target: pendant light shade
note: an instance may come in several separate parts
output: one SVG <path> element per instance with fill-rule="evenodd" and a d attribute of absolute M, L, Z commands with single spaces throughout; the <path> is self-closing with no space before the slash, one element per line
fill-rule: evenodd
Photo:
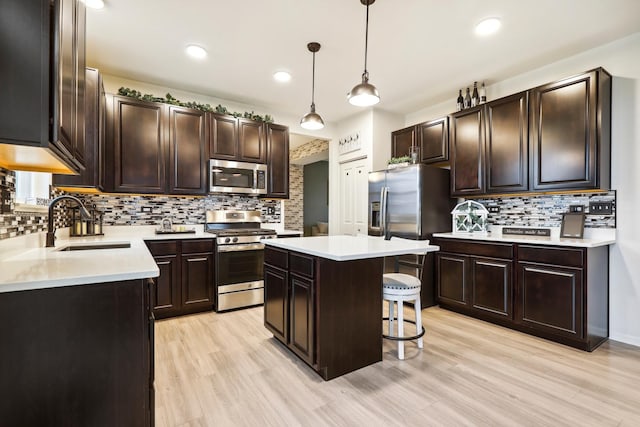
<path fill-rule="evenodd" d="M 360 0 L 361 3 L 366 6 L 366 18 L 365 41 L 365 52 L 364 71 L 362 75 L 362 82 L 358 84 L 349 92 L 348 97 L 349 102 L 353 105 L 360 106 L 371 106 L 376 104 L 381 100 L 377 89 L 373 84 L 369 83 L 369 74 L 367 68 L 368 36 L 369 5 L 373 4 L 375 0 Z"/>
<path fill-rule="evenodd" d="M 300 124 L 304 129 L 313 130 L 318 130 L 324 128 L 324 123 L 320 115 L 316 113 L 315 106 L 314 98 L 315 80 L 315 53 L 318 52 L 321 46 L 318 42 L 312 42 L 307 45 L 308 50 L 313 53 L 312 80 L 312 100 L 310 108 L 310 112 L 304 115 L 301 120 Z"/>

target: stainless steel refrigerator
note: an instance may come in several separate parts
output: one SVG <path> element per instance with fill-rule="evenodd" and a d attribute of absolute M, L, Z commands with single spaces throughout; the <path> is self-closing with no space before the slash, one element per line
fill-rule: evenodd
<path fill-rule="evenodd" d="M 409 166 L 369 173 L 369 201 L 368 234 L 378 236 L 395 236 L 418 240 L 429 239 L 433 233 L 451 231 L 451 211 L 455 205 L 455 200 L 450 197 L 449 170 L 420 164 L 414 164 Z"/>
<path fill-rule="evenodd" d="M 450 170 L 415 163 L 406 167 L 373 172 L 369 173 L 369 198 L 368 235 L 391 237 L 395 236 L 417 240 L 431 239 L 433 233 L 451 231 L 451 211 L 455 206 L 455 199 L 450 198 Z M 424 261 L 422 276 L 422 289 L 421 302 L 423 307 L 436 305 L 435 266 L 433 253 L 429 253 Z M 416 275 L 417 256 L 405 256 L 401 257 L 385 259 L 385 272 L 398 271 Z"/>

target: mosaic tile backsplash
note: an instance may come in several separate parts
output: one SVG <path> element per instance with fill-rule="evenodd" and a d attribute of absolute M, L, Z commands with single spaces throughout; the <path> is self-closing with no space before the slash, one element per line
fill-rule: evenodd
<path fill-rule="evenodd" d="M 93 207 L 104 214 L 103 219 L 103 225 L 158 225 L 164 217 L 171 217 L 173 224 L 205 224 L 205 210 L 260 210 L 263 223 L 279 223 L 281 214 L 280 202 L 276 200 L 270 200 L 234 195 L 209 195 L 205 197 L 146 196 L 111 195 L 107 194 L 72 194 L 81 199 L 86 207 Z M 68 222 L 60 226 L 69 226 Z"/>
<path fill-rule="evenodd" d="M 104 223 L 108 225 L 156 225 L 166 216 L 171 216 L 176 224 L 200 224 L 205 222 L 204 211 L 210 209 L 253 209 L 262 211 L 263 222 L 280 222 L 282 214 L 280 201 L 237 196 L 180 197 L 164 196 L 94 195 L 75 194 L 87 204 L 105 212 Z M 583 205 L 588 214 L 589 201 L 610 201 L 613 205 L 613 215 L 586 215 L 585 227 L 596 228 L 616 228 L 616 195 L 615 191 L 600 193 L 588 193 L 557 195 L 532 195 L 508 197 L 473 199 L 487 206 L 499 206 L 500 213 L 489 213 L 488 220 L 490 225 L 545 227 L 560 227 L 562 214 L 568 211 L 570 205 Z M 3 189 L 2 200 L 3 209 L 0 215 L 0 240 L 47 230 L 47 214 L 38 212 L 18 212 L 14 211 L 15 199 L 15 172 L 0 168 L 0 189 Z M 292 199 L 286 201 L 286 209 L 285 228 L 298 229 L 296 219 L 300 221 L 300 230 L 302 230 L 302 199 L 298 200 L 296 187 L 300 187 L 299 193 L 301 198 L 303 178 L 301 171 L 293 171 L 290 185 Z M 68 226 L 68 217 L 64 215 L 56 215 L 56 227 Z M 299 207 L 300 214 L 289 216 Z M 52 196 L 60 194 L 54 190 Z"/>
<path fill-rule="evenodd" d="M 616 228 L 616 194 L 614 190 L 604 193 L 595 193 L 552 195 L 526 196 L 492 198 L 472 199 L 483 204 L 487 209 L 491 206 L 499 206 L 500 213 L 489 213 L 487 220 L 489 225 L 545 227 L 560 227 L 563 213 L 568 212 L 571 205 L 584 205 L 586 215 L 585 222 L 585 228 Z M 589 201 L 603 201 L 612 202 L 614 212 L 610 215 L 589 215 Z"/>

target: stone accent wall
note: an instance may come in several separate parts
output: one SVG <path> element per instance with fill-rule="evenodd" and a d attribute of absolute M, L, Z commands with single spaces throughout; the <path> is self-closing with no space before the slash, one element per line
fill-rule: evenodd
<path fill-rule="evenodd" d="M 311 155 L 320 153 L 329 150 L 329 142 L 326 140 L 317 139 L 309 142 L 295 149 L 290 151 L 290 160 L 298 160 L 307 157 Z"/>
<path fill-rule="evenodd" d="M 563 213 L 568 212 L 571 205 L 583 205 L 587 214 L 590 201 L 610 201 L 613 205 L 613 215 L 586 215 L 585 222 L 585 228 L 616 228 L 616 191 L 610 191 L 603 193 L 593 193 L 546 195 L 537 196 L 533 195 L 511 197 L 472 199 L 486 206 L 497 206 L 501 209 L 499 213 L 489 213 L 487 220 L 490 225 L 548 227 L 560 227 Z"/>
<path fill-rule="evenodd" d="M 304 232 L 304 166 L 291 163 L 315 154 L 321 153 L 329 150 L 329 141 L 320 139 L 315 139 L 293 150 L 290 150 L 289 189 L 289 194 L 290 198 L 284 202 L 285 206 L 285 212 L 284 225 L 285 229 Z"/>
<path fill-rule="evenodd" d="M 304 176 L 304 166 L 290 164 L 289 175 L 289 199 L 285 201 L 285 208 L 284 229 L 299 231 L 303 232 L 303 209 L 304 205 L 303 200 Z"/>

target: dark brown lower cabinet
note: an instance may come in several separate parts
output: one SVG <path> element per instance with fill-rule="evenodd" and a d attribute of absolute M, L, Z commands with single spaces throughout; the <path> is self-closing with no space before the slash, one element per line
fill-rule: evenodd
<path fill-rule="evenodd" d="M 265 292 L 264 325 L 277 339 L 318 373 L 323 379 L 328 380 L 382 360 L 382 292 L 383 258 L 346 261 L 336 261 L 268 246 L 265 249 Z"/>
<path fill-rule="evenodd" d="M 513 262 L 510 260 L 487 258 L 471 258 L 471 276 L 472 280 L 471 291 L 471 305 L 474 310 L 481 312 L 488 316 L 509 319 L 513 319 L 512 289 L 513 291 L 513 270 L 512 266 Z"/>
<path fill-rule="evenodd" d="M 77 426 L 152 426 L 154 422 L 153 371 L 153 318 L 149 301 L 151 283 L 146 280 L 131 280 L 4 293 L 0 293 L 0 336 L 3 340 L 0 357 L 0 424 L 10 426 L 35 426 L 54 425 Z"/>
<path fill-rule="evenodd" d="M 160 276 L 156 279 L 157 285 L 152 297 L 152 304 L 155 318 L 164 318 L 203 311 L 212 310 L 214 303 L 214 293 L 213 289 L 214 273 L 214 239 L 190 239 L 188 240 L 170 240 L 146 241 L 147 246 L 152 254 L 160 270 Z"/>
<path fill-rule="evenodd" d="M 433 243 L 440 246 L 443 251 L 437 254 L 438 299 L 441 307 L 456 311 L 585 350 L 592 351 L 608 338 L 608 246 L 589 248 L 561 247 L 541 245 L 490 243 L 452 239 L 435 239 Z M 490 258 L 483 256 L 492 252 L 501 258 Z"/>
<path fill-rule="evenodd" d="M 519 267 L 520 288 L 522 299 L 521 307 L 517 321 L 521 324 L 537 329 L 544 330 L 559 335 L 577 339 L 583 339 L 582 321 L 583 307 L 583 290 L 582 269 L 548 265 L 540 265 L 532 263 L 520 262 Z"/>
<path fill-rule="evenodd" d="M 483 316 L 513 319 L 512 299 L 513 277 L 512 261 L 508 259 L 492 258 L 481 256 L 476 256 L 477 253 L 487 253 L 497 256 L 512 253 L 511 245 L 501 246 L 492 251 L 487 249 L 487 245 L 475 243 L 467 246 L 462 253 L 455 253 L 443 252 L 437 254 L 438 298 L 441 306 L 450 305 Z"/>
<path fill-rule="evenodd" d="M 468 282 L 467 276 L 468 272 L 468 257 L 466 256 L 442 252 L 436 254 L 436 269 L 438 277 L 437 296 L 441 305 L 445 303 L 464 307 L 468 307 L 468 293 L 466 289 Z"/>

